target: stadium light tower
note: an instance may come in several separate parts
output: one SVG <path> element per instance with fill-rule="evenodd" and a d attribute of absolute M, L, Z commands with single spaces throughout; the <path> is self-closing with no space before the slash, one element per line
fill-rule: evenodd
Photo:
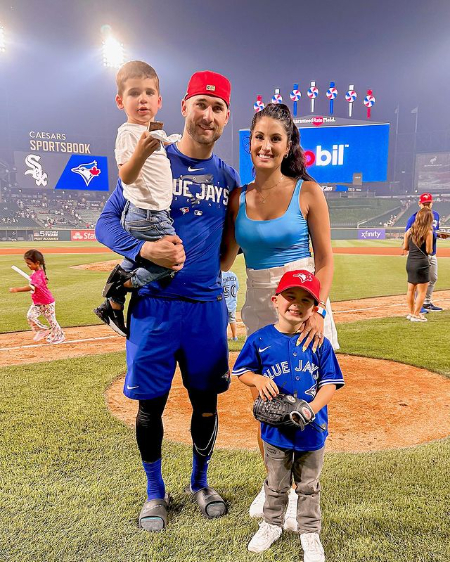
<path fill-rule="evenodd" d="M 5 33 L 4 28 L 0 23 L 0 53 L 5 52 L 6 50 Z"/>
<path fill-rule="evenodd" d="M 114 68 L 118 68 L 124 64 L 125 60 L 125 53 L 123 44 L 114 37 L 110 25 L 104 25 L 101 29 L 103 40 L 102 48 L 103 54 L 103 63 L 105 67 Z"/>

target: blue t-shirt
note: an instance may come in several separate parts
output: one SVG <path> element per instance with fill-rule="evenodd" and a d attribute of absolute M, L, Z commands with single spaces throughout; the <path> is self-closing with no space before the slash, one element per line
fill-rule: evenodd
<path fill-rule="evenodd" d="M 339 388 L 344 385 L 344 379 L 335 354 L 328 339 L 324 339 L 323 344 L 316 352 L 312 352 L 311 345 L 303 352 L 301 346 L 297 346 L 298 334 L 282 334 L 272 325 L 268 325 L 252 334 L 246 341 L 236 361 L 232 374 L 238 376 L 250 371 L 273 379 L 281 391 L 290 394 L 297 393 L 297 397 L 311 403 L 321 386 L 332 384 Z M 323 447 L 328 433 L 328 418 L 326 406 L 316 414 L 315 423 L 326 428 L 323 432 L 318 431 L 308 424 L 303 431 L 292 429 L 280 429 L 261 422 L 261 436 L 264 441 L 277 447 L 298 451 L 308 451 L 317 450 Z"/>
<path fill-rule="evenodd" d="M 433 216 L 434 217 L 433 224 L 433 250 L 431 254 L 428 255 L 435 255 L 436 253 L 436 249 L 437 235 L 436 231 L 439 230 L 439 223 L 440 217 L 438 213 L 436 211 L 432 210 Z M 415 220 L 417 213 L 416 211 L 410 218 L 409 217 L 405 230 L 406 231 L 411 227 Z"/>
<path fill-rule="evenodd" d="M 222 272 L 222 278 L 223 292 L 227 307 L 228 311 L 231 312 L 236 311 L 237 305 L 237 295 L 239 288 L 239 282 L 237 277 L 235 273 L 230 270 L 226 272 Z"/>
<path fill-rule="evenodd" d="M 183 269 L 179 271 L 167 286 L 154 282 L 139 290 L 139 296 L 150 295 L 176 299 L 180 297 L 203 301 L 217 299 L 222 293 L 220 265 L 220 248 L 226 211 L 230 192 L 241 183 L 237 172 L 214 154 L 206 160 L 193 159 L 183 155 L 173 143 L 166 148 L 167 155 L 171 163 L 173 182 L 173 201 L 171 207 L 171 213 L 177 235 L 182 239 L 186 255 L 186 259 Z M 105 206 L 96 225 L 96 235 L 99 241 L 114 251 L 135 261 L 144 242 L 136 239 L 127 233 L 119 223 L 125 203 L 120 180 Z"/>

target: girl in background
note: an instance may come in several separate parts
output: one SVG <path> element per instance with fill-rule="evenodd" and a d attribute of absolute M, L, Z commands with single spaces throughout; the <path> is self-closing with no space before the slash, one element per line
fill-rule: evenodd
<path fill-rule="evenodd" d="M 423 207 L 417 213 L 415 220 L 410 229 L 406 231 L 404 237 L 403 250 L 409 251 L 406 266 L 408 277 L 407 302 L 409 310 L 407 317 L 410 321 L 417 322 L 426 322 L 427 318 L 421 312 L 429 282 L 430 270 L 428 255 L 432 253 L 433 249 L 433 215 L 430 207 Z"/>
<path fill-rule="evenodd" d="M 25 292 L 32 291 L 31 297 L 33 302 L 27 313 L 27 320 L 29 325 L 34 333 L 34 342 L 46 338 L 47 343 L 58 344 L 64 341 L 65 337 L 63 331 L 57 321 L 55 314 L 55 300 L 52 294 L 47 287 L 47 280 L 45 262 L 43 254 L 37 250 L 33 249 L 25 252 L 24 259 L 29 269 L 33 272 L 31 275 L 30 285 L 22 287 L 16 287 L 8 289 L 12 293 Z M 49 329 L 38 320 L 41 315 L 45 317 L 49 324 Z"/>

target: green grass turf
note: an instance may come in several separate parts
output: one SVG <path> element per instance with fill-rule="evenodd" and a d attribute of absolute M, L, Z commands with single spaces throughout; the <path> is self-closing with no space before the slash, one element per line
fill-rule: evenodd
<path fill-rule="evenodd" d="M 335 269 L 331 297 L 332 302 L 352 299 L 356 299 L 379 296 L 398 295 L 402 302 L 406 302 L 407 275 L 406 270 L 406 256 L 384 256 L 335 254 L 334 259 Z M 238 311 L 242 308 L 245 298 L 246 282 L 245 266 L 243 256 L 239 254 L 232 268 L 239 278 L 240 286 L 238 297 Z M 450 258 L 440 258 L 438 262 L 439 272 L 439 278 L 436 286 L 436 290 L 450 289 Z"/>
<path fill-rule="evenodd" d="M 101 323 L 91 310 L 102 301 L 101 293 L 107 273 L 73 269 L 71 266 L 115 259 L 120 257 L 112 253 L 96 254 L 49 254 L 45 255 L 49 280 L 49 287 L 56 300 L 57 319 L 63 327 L 96 324 Z M 339 255 L 335 256 L 335 273 L 331 296 L 331 301 L 337 301 L 375 296 L 398 295 L 404 302 L 406 290 L 406 257 L 398 256 Z M 0 266 L 2 273 L 0 280 L 0 292 L 5 314 L 0 332 L 4 332 L 29 329 L 26 322 L 26 314 L 31 302 L 30 293 L 10 294 L 7 289 L 12 286 L 22 286 L 22 278 L 11 269 L 11 265 L 16 265 L 28 273 L 29 272 L 21 256 L 12 255 L 0 256 Z M 239 255 L 232 269 L 240 279 L 240 289 L 238 295 L 238 311 L 242 308 L 245 298 L 245 267 L 243 256 Z M 436 290 L 450 289 L 450 258 L 439 258 L 439 278 Z"/>
<path fill-rule="evenodd" d="M 124 354 L 107 355 L 7 368 L 1 371 L 0 418 L 2 426 L 2 445 L 0 449 L 1 500 L 0 519 L 0 559 L 13 562 L 90 561 L 216 561 L 256 560 L 245 548 L 258 524 L 247 516 L 248 507 L 259 488 L 264 475 L 259 456 L 253 452 L 216 450 L 210 469 L 210 482 L 217 486 L 231 505 L 229 516 L 215 521 L 204 520 L 182 491 L 189 476 L 191 457 L 190 446 L 165 442 L 163 470 L 167 487 L 174 499 L 167 532 L 151 535 L 137 529 L 137 515 L 144 499 L 145 481 L 132 430 L 110 416 L 105 406 L 104 393 L 106 386 L 124 370 Z M 450 557 L 450 540 L 447 507 L 449 502 L 450 444 L 449 439 L 414 448 L 366 454 L 328 454 L 322 477 L 323 541 L 329 562 L 447 562 Z M 398 317 L 383 325 L 383 321 L 369 321 L 340 325 L 339 334 L 343 352 L 407 360 L 420 366 L 436 367 L 450 375 L 450 355 L 436 345 L 436 335 L 445 331 L 449 319 L 448 312 L 432 315 L 429 323 L 415 326 Z M 298 536 L 286 534 L 258 560 L 289 561 L 301 559 Z"/>

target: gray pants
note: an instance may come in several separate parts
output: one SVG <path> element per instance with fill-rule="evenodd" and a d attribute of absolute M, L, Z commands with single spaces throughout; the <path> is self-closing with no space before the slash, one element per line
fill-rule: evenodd
<path fill-rule="evenodd" d="M 437 259 L 436 255 L 429 255 L 428 257 L 430 266 L 429 273 L 429 278 L 430 278 L 425 298 L 424 304 L 430 304 L 432 300 L 432 295 L 438 276 L 438 270 Z"/>
<path fill-rule="evenodd" d="M 299 533 L 321 533 L 320 486 L 319 479 L 324 459 L 324 447 L 316 451 L 299 452 L 291 450 L 281 449 L 264 442 L 265 462 L 268 474 L 264 485 L 266 498 L 263 509 L 265 522 L 282 527 L 292 480 L 295 482 L 298 499 L 297 518 Z"/>

